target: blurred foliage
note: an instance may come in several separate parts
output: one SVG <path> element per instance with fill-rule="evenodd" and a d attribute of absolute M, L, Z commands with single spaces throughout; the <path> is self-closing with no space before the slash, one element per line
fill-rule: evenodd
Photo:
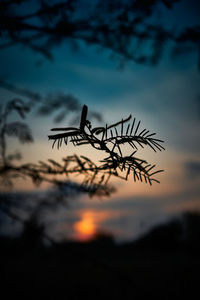
<path fill-rule="evenodd" d="M 71 118 L 70 123 L 74 125 L 79 122 L 79 116 L 81 112 L 82 105 L 79 99 L 72 95 L 60 92 L 58 93 L 54 93 L 43 95 L 37 92 L 27 89 L 21 88 L 13 84 L 9 83 L 2 79 L 0 79 L 0 87 L 19 96 L 21 98 L 14 98 L 14 101 L 18 99 L 17 103 L 23 100 L 25 104 L 24 111 L 23 111 L 18 108 L 18 113 L 23 114 L 22 119 L 24 116 L 24 112 L 28 113 L 30 110 L 34 110 L 36 114 L 42 117 L 53 117 L 53 121 L 56 123 L 62 122 L 66 118 Z M 98 122 L 102 122 L 103 119 L 101 114 L 96 111 L 91 111 L 89 117 L 98 121 Z M 13 109 L 17 110 L 17 107 Z"/>
<path fill-rule="evenodd" d="M 171 52 L 172 56 L 176 57 L 181 54 L 194 53 L 194 50 L 199 56 L 200 26 L 193 26 L 169 29 L 156 18 L 156 14 L 160 9 L 173 10 L 174 4 L 180 0 L 130 0 L 104 1 L 100 0 L 90 2 L 77 0 L 59 1 L 55 1 L 39 0 L 35 1 L 27 0 L 15 1 L 3 0 L 0 5 L 0 33 L 1 37 L 0 50 L 15 45 L 20 45 L 28 48 L 40 54 L 48 60 L 53 60 L 53 49 L 59 46 L 63 43 L 67 43 L 71 47 L 72 51 L 78 50 L 82 41 L 87 45 L 95 46 L 98 49 L 108 49 L 111 56 L 118 61 L 119 67 L 123 67 L 124 63 L 131 60 L 137 63 L 156 65 L 159 62 L 165 51 Z M 200 60 L 198 57 L 198 66 Z"/>

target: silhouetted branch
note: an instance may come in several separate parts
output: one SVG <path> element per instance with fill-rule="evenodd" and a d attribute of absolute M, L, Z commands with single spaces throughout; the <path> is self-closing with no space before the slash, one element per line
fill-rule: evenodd
<path fill-rule="evenodd" d="M 87 112 L 88 108 L 84 104 L 82 111 L 80 126 L 77 128 L 73 127 L 59 128 L 52 128 L 51 131 L 63 131 L 63 133 L 49 135 L 49 139 L 54 141 L 52 147 L 57 143 L 57 148 L 61 147 L 63 141 L 67 146 L 68 142 L 72 142 L 74 146 L 89 145 L 98 150 L 104 151 L 109 155 L 102 161 L 102 165 L 99 166 L 93 165 L 91 161 L 86 160 L 85 162 L 76 156 L 75 159 L 79 165 L 81 173 L 88 172 L 89 168 L 85 168 L 86 161 L 90 163 L 90 171 L 93 170 L 94 174 L 94 178 L 99 171 L 106 171 L 102 178 L 101 183 L 107 182 L 111 175 L 119 176 L 117 171 L 126 172 L 126 177 L 121 177 L 127 180 L 131 171 L 133 174 L 134 181 L 143 181 L 147 182 L 151 185 L 153 181 L 160 182 L 152 176 L 164 170 L 153 171 L 155 165 L 148 164 L 146 161 L 135 157 L 135 153 L 138 151 L 138 147 L 148 146 L 155 151 L 160 151 L 165 149 L 161 144 L 163 141 L 154 137 L 156 133 L 149 133 L 149 130 L 144 129 L 139 132 L 140 121 L 136 124 L 134 117 L 133 122 L 126 124 L 131 119 L 131 115 L 127 118 L 109 126 L 92 128 L 91 122 L 87 118 Z M 130 156 L 123 156 L 121 145 L 128 144 L 134 150 Z M 125 129 L 125 123 L 128 127 Z M 108 176 L 106 180 L 105 174 Z"/>

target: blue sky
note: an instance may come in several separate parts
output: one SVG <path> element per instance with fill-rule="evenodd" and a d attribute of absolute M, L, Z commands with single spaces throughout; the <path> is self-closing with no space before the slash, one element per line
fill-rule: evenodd
<path fill-rule="evenodd" d="M 159 138 L 164 139 L 166 151 L 156 155 L 150 151 L 142 153 L 151 162 L 155 162 L 160 169 L 165 168 L 165 173 L 160 175 L 161 184 L 151 188 L 141 184 L 135 184 L 130 181 L 126 184 L 117 183 L 119 191 L 113 196 L 102 203 L 97 199 L 81 198 L 77 205 L 72 203 L 74 223 L 82 212 L 87 209 L 94 211 L 108 210 L 111 216 L 116 209 L 118 213 L 109 218 L 99 221 L 100 225 L 104 228 L 118 233 L 118 228 L 123 227 L 121 235 L 128 238 L 136 236 L 146 230 L 151 226 L 183 211 L 200 208 L 199 198 L 200 194 L 199 186 L 200 180 L 199 166 L 200 138 L 200 87 L 199 83 L 200 73 L 197 67 L 197 58 L 195 53 L 175 60 L 165 56 L 157 66 L 139 65 L 129 61 L 123 70 L 118 70 L 117 61 L 109 58 L 110 54 L 108 51 L 99 51 L 95 48 L 82 45 L 78 51 L 74 52 L 66 44 L 54 50 L 54 61 L 50 62 L 44 59 L 38 54 L 34 54 L 30 51 L 16 46 L 11 48 L 0 51 L 0 78 L 15 85 L 44 94 L 60 92 L 72 94 L 91 109 L 101 112 L 106 122 L 112 123 L 131 114 L 141 121 L 142 126 L 158 133 Z M 53 125 L 52 118 L 39 118 L 34 114 L 30 114 L 27 119 L 33 131 L 35 143 L 23 147 L 24 161 L 35 161 L 52 157 L 58 160 L 67 152 L 65 148 L 58 152 L 52 151 L 51 146 L 47 140 L 48 131 Z M 198 23 L 198 1 L 183 1 L 183 5 L 176 3 L 174 12 L 167 12 L 164 16 L 165 23 L 172 27 L 178 24 L 191 25 Z M 13 94 L 0 87 L 1 102 L 5 103 Z M 10 147 L 21 147 L 16 141 L 10 141 Z M 69 212 L 65 216 L 67 225 L 68 216 Z M 70 147 L 68 153 L 75 150 Z M 23 181 L 19 188 L 23 188 Z M 63 124 L 67 125 L 67 119 Z M 130 209 L 131 213 L 126 213 Z"/>

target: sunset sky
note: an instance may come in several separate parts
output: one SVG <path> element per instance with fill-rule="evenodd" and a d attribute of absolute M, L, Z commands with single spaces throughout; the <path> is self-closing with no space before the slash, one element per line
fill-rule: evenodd
<path fill-rule="evenodd" d="M 22 88 L 41 93 L 43 95 L 57 92 L 61 92 L 74 95 L 82 104 L 86 104 L 90 110 L 94 110 L 101 113 L 105 123 L 109 124 L 131 115 L 141 122 L 141 127 L 157 133 L 157 137 L 165 141 L 165 151 L 154 153 L 150 148 L 145 151 L 139 151 L 137 156 L 145 159 L 151 163 L 155 163 L 159 169 L 166 170 L 157 177 L 161 182 L 150 187 L 144 183 L 135 183 L 131 177 L 128 181 L 112 180 L 117 190 L 111 197 L 100 199 L 98 197 L 90 198 L 84 195 L 74 199 L 69 199 L 69 209 L 47 217 L 50 225 L 48 229 L 50 234 L 57 233 L 60 238 L 76 238 L 80 240 L 87 240 L 98 231 L 111 233 L 119 240 L 132 239 L 145 232 L 155 225 L 188 210 L 200 210 L 200 73 L 197 66 L 197 52 L 187 56 L 184 55 L 174 60 L 165 54 L 157 66 L 138 65 L 133 62 L 128 62 L 123 70 L 118 70 L 116 61 L 110 60 L 108 51 L 98 52 L 95 47 L 83 45 L 75 52 L 64 44 L 54 50 L 54 61 L 50 62 L 39 55 L 19 46 L 15 46 L 0 51 L 0 79 Z M 60 162 L 63 156 L 74 154 L 77 150 L 72 146 L 52 149 L 47 137 L 51 128 L 55 126 L 51 117 L 42 118 L 31 112 L 27 117 L 27 121 L 32 130 L 35 143 L 22 146 L 15 139 L 9 140 L 9 150 L 21 149 L 25 162 L 35 162 L 52 158 Z M 171 28 L 175 26 L 182 26 L 198 24 L 199 20 L 199 4 L 195 1 L 186 0 L 176 4 L 173 11 L 164 11 L 163 21 Z M 15 95 L 0 86 L 0 101 L 3 105 Z M 26 181 L 20 180 L 17 185 L 17 190 L 27 190 L 31 193 L 33 186 Z M 91 153 L 91 159 L 98 160 L 98 153 L 84 147 L 77 151 L 87 156 Z M 67 117 L 59 126 L 69 126 Z M 13 115 L 12 118 L 17 120 L 17 116 Z"/>

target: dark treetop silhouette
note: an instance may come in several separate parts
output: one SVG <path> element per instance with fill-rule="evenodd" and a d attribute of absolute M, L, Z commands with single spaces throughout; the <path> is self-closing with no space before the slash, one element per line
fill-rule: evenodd
<path fill-rule="evenodd" d="M 4 49 L 16 45 L 21 45 L 41 54 L 49 60 L 53 60 L 52 49 L 57 46 L 66 41 L 73 49 L 77 49 L 83 42 L 89 45 L 93 45 L 99 48 L 108 49 L 112 55 L 122 66 L 126 61 L 131 60 L 137 63 L 156 65 L 159 61 L 166 49 L 173 56 L 195 52 L 197 52 L 199 58 L 199 26 L 182 26 L 182 28 L 169 29 L 166 25 L 160 23 L 154 14 L 159 11 L 160 7 L 170 10 L 178 0 L 153 0 L 149 1 L 145 0 L 141 1 L 137 0 L 99 1 L 92 1 L 92 3 L 77 0 L 59 1 L 54 1 L 38 0 L 34 1 L 26 0 L 3 0 L 0 5 L 0 36 L 1 38 L 0 49 Z M 87 7 L 87 12 L 83 12 L 85 7 Z"/>

